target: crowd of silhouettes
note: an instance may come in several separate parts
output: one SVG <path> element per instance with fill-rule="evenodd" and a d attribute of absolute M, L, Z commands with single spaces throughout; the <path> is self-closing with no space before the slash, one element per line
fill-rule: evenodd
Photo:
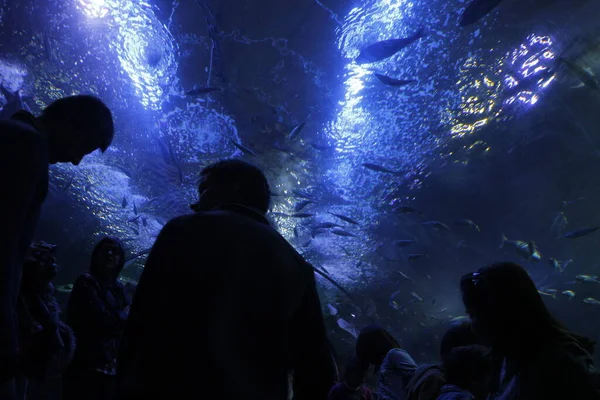
<path fill-rule="evenodd" d="M 52 283 L 57 271 L 54 245 L 33 239 L 39 212 L 48 188 L 48 163 L 62 162 L 78 164 L 85 155 L 97 149 L 106 150 L 111 143 L 114 131 L 111 112 L 99 99 L 89 96 L 75 96 L 55 101 L 38 118 L 25 110 L 0 123 L 2 178 L 8 191 L 2 200 L 0 279 L 0 400 L 51 399 L 47 381 L 62 377 L 62 399 L 114 400 L 210 398 L 245 400 L 326 400 L 480 400 L 600 399 L 600 375 L 592 361 L 594 343 L 568 330 L 549 313 L 526 269 L 512 263 L 494 264 L 467 275 L 458 282 L 469 318 L 452 324 L 441 341 L 440 363 L 418 365 L 396 338 L 380 325 L 364 326 L 357 339 L 354 353 L 339 377 L 334 350 L 328 338 L 312 266 L 268 222 L 266 215 L 270 207 L 271 189 L 261 169 L 240 160 L 222 160 L 200 170 L 199 201 L 190 206 L 194 213 L 174 218 L 163 227 L 149 255 L 132 300 L 118 278 L 124 266 L 125 250 L 119 238 L 107 237 L 99 241 L 91 253 L 89 271 L 79 276 L 73 286 L 62 322 Z M 365 384 L 370 373 L 377 375 L 373 388 Z"/>

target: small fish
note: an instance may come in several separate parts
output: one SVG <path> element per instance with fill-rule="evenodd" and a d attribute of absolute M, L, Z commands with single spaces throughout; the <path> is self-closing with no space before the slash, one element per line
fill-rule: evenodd
<path fill-rule="evenodd" d="M 222 90 L 220 88 L 210 87 L 200 87 L 202 88 L 193 89 L 185 93 L 186 96 L 196 96 Z"/>
<path fill-rule="evenodd" d="M 409 277 L 404 273 L 400 271 L 394 271 L 397 273 L 403 278 L 407 280 L 413 282 L 411 283 L 415 283 L 415 281 L 411 278 Z"/>
<path fill-rule="evenodd" d="M 232 144 L 238 149 L 244 153 L 244 154 L 252 156 L 257 156 L 257 154 L 253 151 L 247 147 L 239 143 L 238 143 L 232 139 L 229 139 Z"/>
<path fill-rule="evenodd" d="M 597 300 L 592 297 L 587 297 L 582 301 L 586 304 L 588 304 L 592 306 L 600 306 L 600 301 Z"/>
<path fill-rule="evenodd" d="M 417 82 L 417 81 L 413 79 L 409 80 L 401 80 L 393 78 L 390 77 L 382 74 L 376 73 L 375 72 L 375 77 L 382 83 L 389 86 L 398 87 L 404 86 L 413 83 Z"/>
<path fill-rule="evenodd" d="M 147 222 L 147 218 L 146 217 L 142 217 L 142 223 L 144 227 L 147 227 L 148 226 Z"/>
<path fill-rule="evenodd" d="M 136 206 L 136 204 L 137 203 L 133 202 L 133 209 L 134 215 L 138 215 L 138 210 Z"/>
<path fill-rule="evenodd" d="M 474 229 L 478 232 L 482 232 L 481 231 L 479 227 L 476 223 L 469 219 L 462 219 L 455 221 L 455 225 L 470 227 Z"/>
<path fill-rule="evenodd" d="M 410 293 L 410 294 L 416 301 L 420 302 L 424 302 L 424 301 L 417 293 L 413 292 Z"/>
<path fill-rule="evenodd" d="M 366 316 L 371 317 L 375 316 L 377 311 L 376 307 L 376 303 L 371 299 L 367 299 L 365 302 L 364 313 Z"/>
<path fill-rule="evenodd" d="M 392 56 L 426 35 L 424 29 L 420 29 L 418 32 L 406 38 L 390 39 L 377 42 L 368 46 L 361 50 L 359 55 L 356 59 L 357 64 L 362 64 L 371 63 L 383 60 Z"/>
<path fill-rule="evenodd" d="M 296 213 L 289 215 L 294 218 L 309 218 L 314 216 L 316 214 L 306 213 Z"/>
<path fill-rule="evenodd" d="M 67 285 L 62 285 L 58 286 L 55 288 L 57 292 L 64 293 L 69 293 L 71 292 L 73 288 L 73 284 L 65 284 Z"/>
<path fill-rule="evenodd" d="M 561 292 L 561 294 L 569 298 L 569 299 L 573 299 L 576 295 L 574 291 L 568 290 L 564 290 L 566 291 Z"/>
<path fill-rule="evenodd" d="M 126 222 L 130 223 L 137 222 L 139 220 L 140 216 L 139 215 L 134 217 L 133 217 L 127 220 L 129 221 Z"/>
<path fill-rule="evenodd" d="M 329 229 L 339 227 L 341 228 L 341 226 L 337 224 L 330 222 L 324 222 L 315 226 L 314 229 Z"/>
<path fill-rule="evenodd" d="M 450 228 L 445 224 L 439 221 L 427 221 L 422 223 L 422 225 L 426 226 L 430 226 L 438 230 L 442 230 L 444 231 L 451 232 Z"/>
<path fill-rule="evenodd" d="M 270 192 L 270 196 L 273 197 L 280 197 L 281 195 L 275 192 Z"/>
<path fill-rule="evenodd" d="M 538 293 L 541 295 L 551 297 L 555 299 L 558 292 L 558 290 L 556 289 L 544 289 L 542 290 L 538 290 Z"/>
<path fill-rule="evenodd" d="M 428 257 L 428 255 L 424 253 L 418 253 L 414 254 L 409 254 L 407 257 L 408 260 L 417 260 Z"/>
<path fill-rule="evenodd" d="M 327 304 L 328 309 L 331 315 L 334 316 L 338 314 L 338 310 L 332 305 L 331 304 Z"/>
<path fill-rule="evenodd" d="M 401 213 L 406 214 L 419 213 L 417 212 L 419 211 L 414 208 L 413 207 L 400 205 L 394 208 L 395 211 Z"/>
<path fill-rule="evenodd" d="M 358 338 L 358 335 L 356 329 L 353 324 L 352 324 L 341 318 L 340 317 L 337 321 L 338 326 L 342 329 L 350 334 L 355 338 Z"/>
<path fill-rule="evenodd" d="M 570 71 L 574 75 L 581 81 L 582 85 L 595 90 L 600 90 L 600 85 L 598 81 L 593 73 L 590 68 L 585 68 L 573 62 L 562 57 L 557 57 L 557 62 L 560 62 L 566 66 Z"/>
<path fill-rule="evenodd" d="M 508 240 L 504 234 L 502 240 L 500 247 L 502 250 L 506 244 L 513 246 L 518 254 L 523 258 L 527 260 L 536 261 L 540 261 L 542 256 L 534 242 L 530 241 L 526 242 L 518 240 Z"/>
<path fill-rule="evenodd" d="M 308 205 L 310 204 L 314 204 L 314 202 L 310 200 L 303 200 L 295 205 L 294 210 L 295 212 L 299 212 L 303 209 Z"/>
<path fill-rule="evenodd" d="M 393 174 L 398 174 L 398 172 L 389 169 L 379 165 L 371 163 L 363 163 L 362 166 L 366 168 L 377 172 Z"/>
<path fill-rule="evenodd" d="M 337 244 L 337 246 L 341 248 L 346 255 L 346 256 L 350 257 L 352 256 L 350 252 L 344 247 L 341 245 Z"/>
<path fill-rule="evenodd" d="M 594 298 L 588 297 L 583 300 L 583 303 L 594 306 L 596 306 L 600 305 L 600 301 Z"/>
<path fill-rule="evenodd" d="M 459 24 L 462 28 L 472 24 L 476 22 L 492 11 L 496 7 L 500 4 L 502 0 L 473 0 L 466 8 L 463 13 L 460 20 Z"/>
<path fill-rule="evenodd" d="M 131 228 L 133 232 L 137 235 L 139 235 L 139 230 L 135 228 Z"/>
<path fill-rule="evenodd" d="M 330 214 L 342 220 L 351 224 L 358 225 L 359 225 L 359 223 L 353 219 L 349 217 L 339 214 L 329 212 L 329 214 Z"/>
<path fill-rule="evenodd" d="M 335 228 L 331 230 L 331 233 L 337 235 L 337 236 L 348 237 L 356 237 L 356 235 L 355 235 L 350 232 L 344 230 L 340 228 Z"/>
<path fill-rule="evenodd" d="M 594 227 L 582 228 L 577 230 L 571 231 L 563 235 L 561 238 L 574 239 L 583 237 L 595 232 L 599 230 L 600 226 L 598 227 Z"/>
<path fill-rule="evenodd" d="M 294 238 L 295 237 L 297 238 L 299 235 L 298 230 L 296 225 L 293 229 Z"/>
<path fill-rule="evenodd" d="M 562 273 L 566 268 L 572 261 L 572 259 L 567 260 L 562 262 L 552 257 L 550 258 L 549 259 L 549 263 L 552 268 L 557 270 Z"/>
<path fill-rule="evenodd" d="M 598 280 L 598 276 L 582 275 L 577 275 L 576 277 L 576 281 L 582 283 L 589 283 L 600 284 L 600 281 Z"/>
<path fill-rule="evenodd" d="M 391 243 L 397 247 L 406 247 L 415 243 L 417 242 L 414 240 L 410 240 L 396 240 Z"/>
<path fill-rule="evenodd" d="M 318 229 L 313 229 L 311 232 L 311 237 L 314 238 L 316 236 L 320 234 L 324 234 L 328 232 L 328 230 L 326 229 L 320 228 L 316 228 Z"/>
<path fill-rule="evenodd" d="M 122 208 L 126 208 L 128 204 L 126 197 L 124 195 L 122 202 Z"/>
<path fill-rule="evenodd" d="M 71 177 L 66 183 L 62 191 L 65 192 L 70 188 L 73 183 L 74 179 L 74 177 Z"/>
<path fill-rule="evenodd" d="M 307 123 L 308 117 L 306 119 L 299 124 L 293 128 L 289 135 L 289 140 L 294 140 L 302 131 Z"/>
<path fill-rule="evenodd" d="M 314 197 L 304 192 L 297 190 L 293 190 L 291 191 L 294 196 L 310 200 L 314 200 Z"/>

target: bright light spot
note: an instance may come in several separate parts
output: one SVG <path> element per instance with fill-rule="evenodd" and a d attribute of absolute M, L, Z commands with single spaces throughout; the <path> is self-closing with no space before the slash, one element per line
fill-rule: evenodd
<path fill-rule="evenodd" d="M 92 18 L 97 18 L 95 19 L 104 18 L 108 14 L 109 10 L 105 5 L 105 0 L 78 0 L 78 6 L 87 17 Z"/>

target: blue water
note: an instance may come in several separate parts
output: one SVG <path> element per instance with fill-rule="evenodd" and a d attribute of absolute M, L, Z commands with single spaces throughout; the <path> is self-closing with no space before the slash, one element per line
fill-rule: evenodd
<path fill-rule="evenodd" d="M 59 262 L 64 266 L 57 284 L 65 284 L 86 269 L 90 250 L 100 237 L 108 234 L 127 239 L 128 252 L 134 254 L 150 247 L 165 221 L 188 211 L 195 198 L 196 175 L 203 166 L 224 157 L 241 157 L 264 168 L 274 193 L 271 221 L 298 250 L 356 296 L 357 305 L 325 280 L 320 280 L 324 305 L 331 304 L 338 314 L 325 307 L 331 332 L 342 341 L 352 337 L 335 322 L 339 317 L 357 328 L 374 319 L 383 323 L 414 346 L 416 359 L 429 357 L 445 321 L 463 314 L 456 283 L 461 274 L 498 259 L 521 260 L 539 285 L 578 292 L 574 300 L 547 298 L 551 308 L 581 332 L 598 338 L 597 310 L 582 303 L 583 297 L 600 297 L 600 287 L 571 285 L 577 273 L 600 274 L 597 257 L 600 235 L 567 242 L 556 237 L 570 229 L 599 224 L 597 111 L 600 95 L 586 88 L 575 89 L 577 78 L 564 67 L 545 75 L 561 54 L 599 72 L 598 37 L 592 16 L 600 10 L 590 1 L 506 1 L 480 22 L 462 29 L 457 24 L 466 1 L 375 0 L 360 2 L 309 1 L 296 15 L 279 3 L 270 10 L 224 8 L 215 14 L 206 2 L 106 0 L 1 2 L 0 82 L 11 91 L 21 89 L 29 107 L 36 113 L 56 98 L 77 93 L 95 93 L 114 110 L 117 132 L 114 144 L 105 154 L 92 154 L 77 167 L 58 165 L 51 167 L 51 189 L 38 233 L 41 239 L 60 245 Z M 410 36 L 422 27 L 427 35 L 393 57 L 376 63 L 359 65 L 354 60 L 362 48 L 379 40 Z M 498 249 L 502 233 L 512 239 L 535 241 L 544 257 L 538 264 L 519 259 L 517 253 Z M 315 201 L 301 211 L 316 214 L 312 219 L 291 218 L 300 190 Z M 321 222 L 336 222 L 355 237 L 313 231 Z M 401 88 L 384 86 L 373 73 L 418 81 Z M 187 98 L 184 92 L 203 86 L 218 86 L 222 92 Z M 547 258 L 574 259 L 562 275 L 550 268 Z M 144 257 L 133 261 L 123 273 L 130 279 L 138 279 Z M 439 220 L 450 226 L 452 232 L 439 232 L 422 225 L 424 220 Z M 458 219 L 470 218 L 481 227 L 481 234 L 452 224 Z M 418 243 L 407 250 L 392 246 L 392 240 L 413 239 Z M 557 232 L 551 222 L 560 211 L 569 222 Z M 398 205 L 410 205 L 424 214 L 405 215 L 395 211 Z M 304 120 L 308 121 L 298 138 L 289 141 L 289 131 Z M 365 168 L 364 163 L 376 164 L 398 173 L 389 175 Z M 352 226 L 329 213 L 344 214 L 360 223 Z M 412 253 L 427 253 L 428 257 L 413 262 L 406 257 Z M 257 156 L 245 155 L 232 141 L 250 148 Z M 581 197 L 586 198 L 570 206 L 562 203 Z"/>

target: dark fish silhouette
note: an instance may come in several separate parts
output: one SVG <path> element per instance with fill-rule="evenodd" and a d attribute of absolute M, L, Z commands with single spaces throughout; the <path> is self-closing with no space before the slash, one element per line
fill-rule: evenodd
<path fill-rule="evenodd" d="M 245 154 L 252 156 L 257 156 L 256 153 L 247 147 L 243 145 L 238 143 L 232 139 L 230 139 L 231 143 L 237 148 Z"/>
<path fill-rule="evenodd" d="M 293 128 L 289 135 L 289 139 L 292 140 L 296 138 L 302 131 L 307 123 L 308 117 L 306 119 Z"/>
<path fill-rule="evenodd" d="M 585 68 L 573 62 L 562 57 L 558 57 L 557 61 L 563 64 L 581 81 L 582 85 L 595 90 L 600 90 L 600 85 L 598 81 L 593 73 L 590 68 Z"/>
<path fill-rule="evenodd" d="M 355 225 L 359 225 L 359 223 L 353 219 L 349 217 L 339 214 L 329 212 L 329 214 L 330 214 L 344 221 Z"/>
<path fill-rule="evenodd" d="M 379 165 L 371 163 L 363 163 L 362 166 L 368 169 L 378 172 L 384 173 L 397 174 L 398 172 L 389 169 Z"/>
<path fill-rule="evenodd" d="M 299 212 L 303 209 L 308 205 L 314 203 L 313 201 L 309 200 L 303 200 L 295 205 L 294 210 L 295 212 Z"/>
<path fill-rule="evenodd" d="M 316 214 L 308 213 L 295 213 L 291 215 L 291 217 L 298 218 L 309 218 L 314 216 Z"/>
<path fill-rule="evenodd" d="M 410 37 L 397 39 L 390 39 L 374 43 L 361 50 L 360 54 L 356 59 L 357 64 L 362 64 L 371 63 L 383 60 L 392 56 L 401 50 L 405 48 L 414 42 L 425 36 L 425 31 L 421 28 L 420 30 Z"/>
<path fill-rule="evenodd" d="M 417 242 L 414 240 L 396 240 L 392 242 L 393 245 L 397 247 L 405 247 L 413 244 Z"/>
<path fill-rule="evenodd" d="M 470 25 L 476 22 L 483 17 L 489 13 L 496 7 L 500 4 L 502 0 L 473 0 L 466 8 L 463 13 L 459 25 L 463 27 Z"/>
<path fill-rule="evenodd" d="M 196 96 L 213 92 L 222 90 L 220 88 L 208 87 L 203 87 L 201 88 L 193 89 L 185 93 L 186 96 Z"/>
<path fill-rule="evenodd" d="M 583 237 L 595 232 L 599 230 L 600 228 L 600 227 L 587 227 L 589 228 L 584 228 L 572 231 L 569 232 L 563 235 L 562 238 L 574 239 Z"/>
<path fill-rule="evenodd" d="M 415 80 L 400 80 L 393 78 L 377 73 L 374 74 L 380 82 L 386 85 L 390 86 L 399 87 L 407 85 L 413 83 L 418 82 Z"/>
<path fill-rule="evenodd" d="M 344 230 L 340 228 L 335 228 L 331 230 L 331 233 L 337 235 L 337 236 L 348 237 L 356 237 L 356 235 L 355 235 L 350 232 Z"/>

